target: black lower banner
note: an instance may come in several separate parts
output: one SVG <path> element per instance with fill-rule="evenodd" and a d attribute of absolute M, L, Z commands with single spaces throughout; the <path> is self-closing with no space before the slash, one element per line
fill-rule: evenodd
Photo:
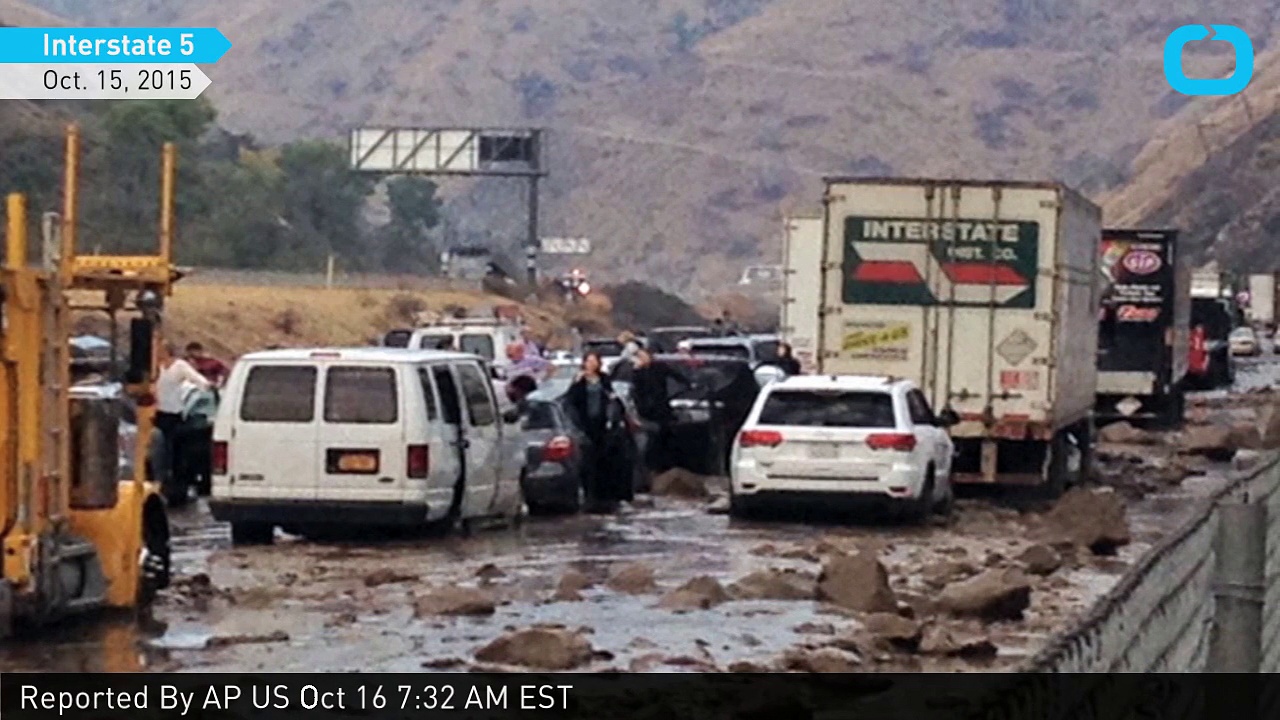
<path fill-rule="evenodd" d="M 1134 675 L 722 674 L 161 674 L 5 674 L 0 677 L 0 715 L 7 720 L 134 720 L 196 718 L 284 720 L 310 718 L 420 718 L 444 715 L 463 718 L 539 717 L 623 720 L 796 720 L 824 718 L 910 718 L 1107 719 L 1236 719 L 1276 717 L 1257 704 L 1265 686 L 1275 681 L 1257 676 L 1205 675 Z"/>

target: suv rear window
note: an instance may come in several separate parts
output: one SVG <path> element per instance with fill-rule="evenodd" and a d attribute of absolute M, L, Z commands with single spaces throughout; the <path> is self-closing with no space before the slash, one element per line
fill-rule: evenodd
<path fill-rule="evenodd" d="M 761 412 L 758 423 L 764 425 L 819 427 L 890 428 L 897 427 L 892 398 L 888 393 L 859 391 L 776 390 L 770 393 Z"/>
<path fill-rule="evenodd" d="M 310 423 L 314 418 L 315 392 L 317 369 L 311 366 L 262 365 L 250 369 L 245 383 L 240 410 L 240 419 L 247 422 L 280 423 Z"/>
<path fill-rule="evenodd" d="M 398 415 L 398 404 L 395 371 L 390 367 L 333 367 L 327 372 L 324 408 L 325 421 L 331 423 L 358 424 L 388 424 L 396 422 Z"/>

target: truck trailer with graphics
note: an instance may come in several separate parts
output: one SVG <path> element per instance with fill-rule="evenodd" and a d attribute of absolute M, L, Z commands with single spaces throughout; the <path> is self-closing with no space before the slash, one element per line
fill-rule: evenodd
<path fill-rule="evenodd" d="M 789 217 L 784 224 L 784 243 L 783 296 L 781 304 L 780 334 L 784 342 L 790 343 L 803 372 L 810 373 L 816 369 L 816 353 L 819 330 L 820 287 L 823 258 L 823 217 Z"/>
<path fill-rule="evenodd" d="M 949 426 L 957 450 L 952 469 L 952 482 L 1037 486 L 1053 497 L 1088 469 L 1094 435 L 1092 416 L 1097 380 L 1097 327 L 1100 209 L 1078 193 L 1058 183 L 952 180 L 828 178 L 827 182 L 819 364 L 821 374 L 877 375 L 914 380 L 924 391 L 935 417 L 920 420 Z"/>
<path fill-rule="evenodd" d="M 1101 242 L 1099 276 L 1102 292 L 1099 324 L 1098 391 L 1095 420 L 1098 425 L 1121 420 L 1148 427 L 1169 429 L 1182 424 L 1189 355 L 1192 271 L 1177 243 L 1177 230 L 1103 229 Z"/>

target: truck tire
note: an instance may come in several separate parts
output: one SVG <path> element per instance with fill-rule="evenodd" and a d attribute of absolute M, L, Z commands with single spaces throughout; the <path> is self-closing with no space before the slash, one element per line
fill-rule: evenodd
<path fill-rule="evenodd" d="M 268 545 L 273 543 L 274 535 L 274 526 L 266 523 L 240 522 L 232 522 L 231 527 L 231 537 L 233 545 Z"/>

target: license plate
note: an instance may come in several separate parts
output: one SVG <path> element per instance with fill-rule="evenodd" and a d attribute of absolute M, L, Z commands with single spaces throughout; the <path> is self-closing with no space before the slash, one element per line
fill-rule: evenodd
<path fill-rule="evenodd" d="M 814 459 L 835 459 L 838 455 L 838 448 L 835 444 L 827 443 L 822 444 L 814 444 L 809 446 L 809 456 Z"/>
<path fill-rule="evenodd" d="M 378 458 L 376 454 L 364 453 L 348 453 L 340 456 L 337 462 L 337 471 L 345 473 L 376 473 L 378 468 Z"/>

